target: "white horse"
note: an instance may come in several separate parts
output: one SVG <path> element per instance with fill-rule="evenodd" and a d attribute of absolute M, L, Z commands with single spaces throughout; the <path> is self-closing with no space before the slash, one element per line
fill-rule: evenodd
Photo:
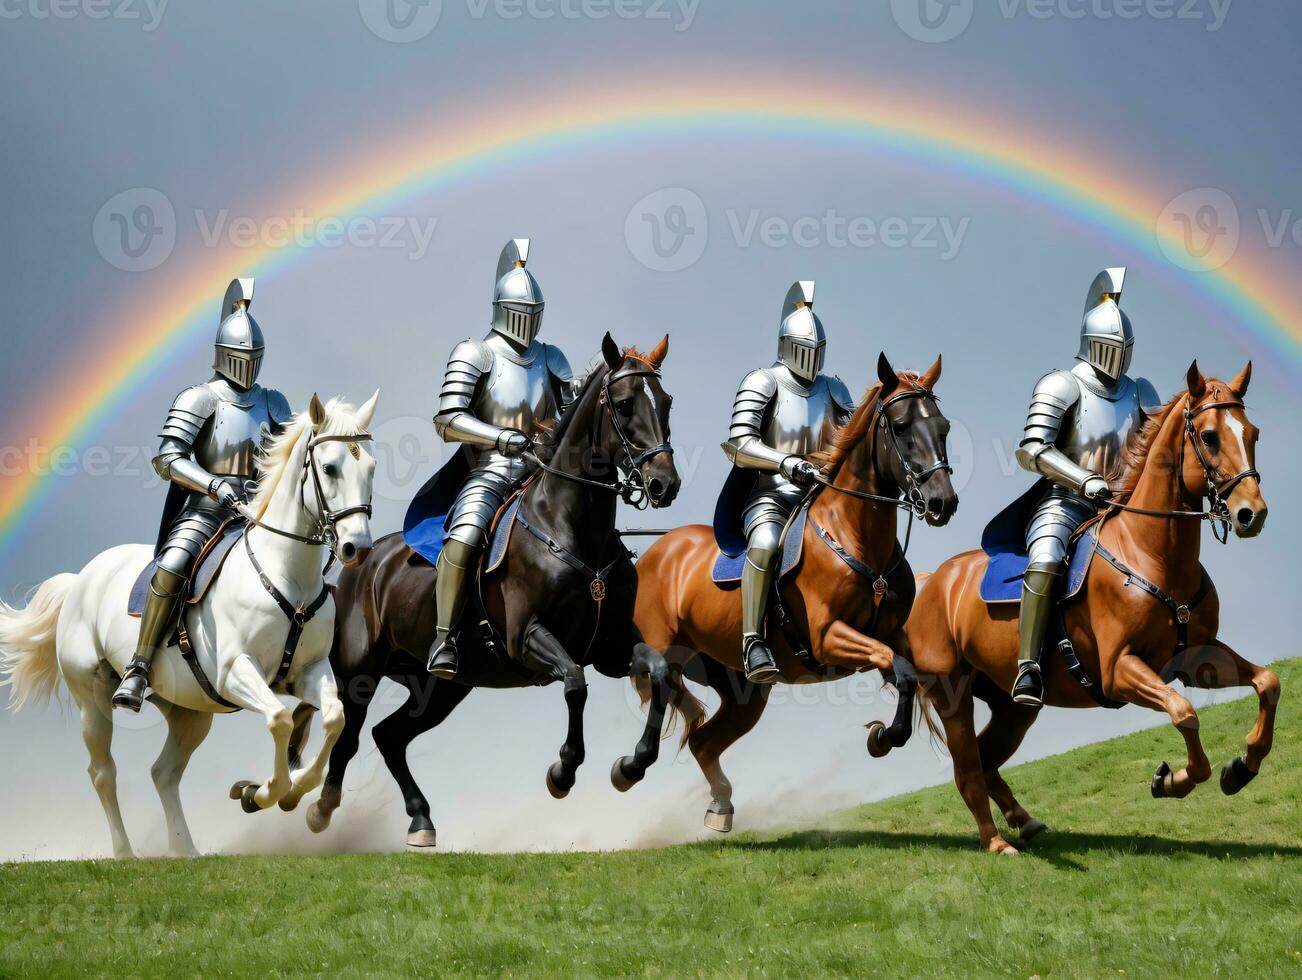
<path fill-rule="evenodd" d="M 297 416 L 264 445 L 259 461 L 260 489 L 245 513 L 254 520 L 243 542 L 236 545 L 201 601 L 185 607 L 185 621 L 197 662 L 220 698 L 263 715 L 275 742 L 272 776 L 260 784 L 238 782 L 230 793 L 250 813 L 276 804 L 291 810 L 305 794 L 320 784 L 329 754 L 343 727 L 343 713 L 329 659 L 335 615 L 333 597 L 328 595 L 301 631 L 284 683 L 274 688 L 292 625 L 282 605 L 305 611 L 323 595 L 326 546 L 346 565 L 357 564 L 372 544 L 369 517 L 375 460 L 364 448 L 379 392 L 358 410 L 335 399 L 323 407 L 314 394 L 308 414 Z M 48 700 L 62 676 L 79 708 L 84 741 L 90 756 L 89 773 L 109 823 L 115 857 L 133 855 L 118 803 L 115 764 L 111 754 L 113 688 L 135 648 L 139 621 L 128 616 L 128 597 L 134 581 L 153 556 L 148 545 L 122 545 L 99 554 L 79 574 L 63 573 L 43 582 L 23 610 L 0 603 L 0 673 L 13 688 L 9 707 Z M 191 755 L 208 734 L 214 714 L 235 710 L 210 699 L 174 644 L 155 658 L 150 675 L 153 700 L 165 716 L 169 736 L 151 772 L 163 804 L 172 853 L 189 856 L 197 853 L 182 811 L 178 784 Z M 286 693 L 322 712 L 325 741 L 312 764 L 290 771 L 291 714 L 275 694 Z"/>

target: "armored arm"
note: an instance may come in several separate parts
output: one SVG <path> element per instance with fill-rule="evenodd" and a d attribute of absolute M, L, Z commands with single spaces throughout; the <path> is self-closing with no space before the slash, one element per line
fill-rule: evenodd
<path fill-rule="evenodd" d="M 160 436 L 160 449 L 152 463 L 160 476 L 187 489 L 212 496 L 218 480 L 194 459 L 194 446 L 200 433 L 216 409 L 216 399 L 207 387 L 202 385 L 187 389 L 178 395 L 169 412 Z"/>
<path fill-rule="evenodd" d="M 776 393 L 777 387 L 776 381 L 769 372 L 762 369 L 749 373 L 742 381 L 735 398 L 728 440 L 721 447 L 731 462 L 740 467 L 771 472 L 781 472 L 788 455 L 772 448 L 763 441 L 762 430 L 764 416 Z"/>
<path fill-rule="evenodd" d="M 1039 380 L 1033 392 L 1022 439 L 1016 453 L 1017 463 L 1026 469 L 1079 492 L 1087 492 L 1087 485 L 1103 482 L 1100 476 L 1074 462 L 1056 446 L 1065 417 L 1079 400 L 1080 392 L 1077 381 L 1068 371 L 1056 371 Z"/>
<path fill-rule="evenodd" d="M 438 411 L 433 420 L 437 432 L 446 442 L 458 442 L 505 451 L 508 444 L 517 443 L 520 433 L 481 420 L 472 413 L 471 406 L 475 392 L 483 377 L 493 368 L 493 352 L 480 342 L 465 340 L 454 348 L 448 362 L 439 399 Z"/>

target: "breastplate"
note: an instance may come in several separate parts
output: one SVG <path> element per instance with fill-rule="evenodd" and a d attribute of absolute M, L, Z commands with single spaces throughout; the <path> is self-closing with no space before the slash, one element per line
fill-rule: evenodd
<path fill-rule="evenodd" d="M 1057 446 L 1073 461 L 1095 473 L 1106 474 L 1117 461 L 1127 438 L 1142 422 L 1144 416 L 1139 401 L 1137 384 L 1126 376 L 1115 392 L 1106 393 L 1084 382 L 1080 383 L 1080 397 L 1065 421 Z"/>
<path fill-rule="evenodd" d="M 535 422 L 551 424 L 558 416 L 542 346 L 534 343 L 524 357 L 496 349 L 489 380 L 481 388 L 472 407 L 474 413 L 480 420 L 500 427 L 517 429 L 532 436 L 536 433 Z"/>
<path fill-rule="evenodd" d="M 195 449 L 195 461 L 214 476 L 235 475 L 251 477 L 256 473 L 255 458 L 264 437 L 271 430 L 272 422 L 268 409 L 266 391 L 259 386 L 239 395 L 238 400 L 227 400 L 228 396 L 223 396 L 199 437 Z"/>
<path fill-rule="evenodd" d="M 834 420 L 835 407 L 826 381 L 821 377 L 807 390 L 798 389 L 791 383 L 779 378 L 777 389 L 762 435 L 763 442 L 774 449 L 787 454 L 805 455 L 822 449 L 825 435 Z"/>

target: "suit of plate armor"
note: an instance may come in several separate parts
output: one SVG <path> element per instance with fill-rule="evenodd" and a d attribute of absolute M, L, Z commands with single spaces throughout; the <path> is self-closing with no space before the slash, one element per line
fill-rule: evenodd
<path fill-rule="evenodd" d="M 743 378 L 735 398 L 728 440 L 722 447 L 735 466 L 761 471 L 745 505 L 743 523 L 747 539 L 746 562 L 742 578 L 743 655 L 749 680 L 762 683 L 776 679 L 777 667 L 762 635 L 762 622 L 785 523 L 815 477 L 814 467 L 804 457 L 825 447 L 829 434 L 852 414 L 855 405 L 844 383 L 821 373 L 827 340 L 820 320 L 813 312 L 814 282 L 804 281 L 793 284 L 784 301 L 779 337 L 779 358 L 772 366 L 752 371 Z"/>
<path fill-rule="evenodd" d="M 543 294 L 533 274 L 526 269 L 530 240 L 519 238 L 508 243 L 499 257 L 490 333 L 481 341 L 467 339 L 456 346 L 449 357 L 433 425 L 447 443 L 466 443 L 471 453 L 471 471 L 445 521 L 446 540 L 438 561 L 436 596 L 438 629 L 428 664 L 430 672 L 440 677 L 455 677 L 457 662 L 453 630 L 464 603 L 466 582 L 478 558 L 494 516 L 509 495 L 532 471 L 532 464 L 522 457 L 535 433 L 554 424 L 575 396 L 574 378 L 566 357 L 556 348 L 536 339 L 544 308 Z"/>
<path fill-rule="evenodd" d="M 1097 502 L 1111 496 L 1106 479 L 1128 437 L 1161 402 L 1149 381 L 1128 376 L 1134 340 L 1131 323 L 1119 305 L 1126 269 L 1116 268 L 1102 271 L 1092 283 L 1087 299 L 1076 366 L 1045 375 L 1034 388 L 1022 438 L 1016 454 L 1019 465 L 1047 479 L 1051 484 L 1032 512 L 1025 534 L 1029 558 L 1020 613 L 1019 673 L 1013 696 L 1020 704 L 1039 705 L 1042 700 L 1042 681 L 1038 663 L 1058 578 L 1063 572 L 1071 535 L 1083 522 L 1097 513 Z"/>
<path fill-rule="evenodd" d="M 265 345 L 261 329 L 248 310 L 253 296 L 254 279 L 235 279 L 226 289 L 215 346 L 214 375 L 209 381 L 183 390 L 175 399 L 160 433 L 160 448 L 152 463 L 160 476 L 172 484 L 156 559 L 157 565 L 143 613 L 137 650 L 112 701 L 115 705 L 134 710 L 140 709 L 154 653 L 165 646 L 188 580 L 200 552 L 226 519 L 234 516 L 233 503 L 247 498 L 255 489 L 255 458 L 265 435 L 289 420 L 293 414 L 283 394 L 256 384 Z"/>

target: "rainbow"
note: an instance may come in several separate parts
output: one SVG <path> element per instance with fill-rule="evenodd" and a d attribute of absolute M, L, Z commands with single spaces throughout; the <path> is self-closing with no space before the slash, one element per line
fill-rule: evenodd
<path fill-rule="evenodd" d="M 370 140 L 368 153 L 291 195 L 312 213 L 344 217 L 367 214 L 464 179 L 548 155 L 567 154 L 652 137 L 661 141 L 695 135 L 781 138 L 851 151 L 880 153 L 972 177 L 1071 217 L 1144 254 L 1158 253 L 1155 220 L 1171 194 L 1136 180 L 1133 171 L 1099 155 L 1095 138 L 1080 146 L 1039 130 L 1033 131 L 948 98 L 943 105 L 860 82 L 821 83 L 804 77 L 749 77 L 731 71 L 724 86 L 717 76 L 690 81 L 578 85 L 525 97 L 514 91 L 493 106 L 480 99 L 460 117 L 447 113 L 405 129 L 396 140 Z M 134 305 L 111 323 L 123 353 L 110 360 L 83 358 L 60 368 L 50 396 L 12 424 L 43 447 L 82 446 L 138 387 L 176 356 L 196 331 L 210 329 L 214 303 L 222 284 L 235 275 L 266 274 L 308 251 L 264 246 L 216 256 L 210 250 L 185 264 L 172 262 L 145 318 Z M 1243 253 L 1214 273 L 1191 274 L 1187 280 L 1232 323 L 1290 360 L 1302 356 L 1302 303 L 1285 291 L 1286 275 Z M 6 551 L 58 482 L 35 471 L 8 478 L 0 488 L 0 555 Z"/>

